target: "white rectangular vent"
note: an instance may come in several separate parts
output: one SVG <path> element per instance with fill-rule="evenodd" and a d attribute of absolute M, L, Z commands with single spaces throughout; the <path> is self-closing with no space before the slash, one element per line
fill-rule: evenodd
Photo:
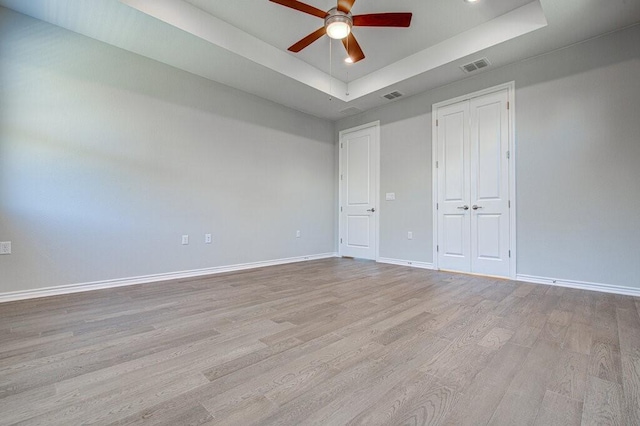
<path fill-rule="evenodd" d="M 473 72 L 483 68 L 487 67 L 491 64 L 490 63 L 487 58 L 482 58 L 475 61 L 462 65 L 461 67 L 464 72 L 467 73 Z"/>
<path fill-rule="evenodd" d="M 341 114 L 346 115 L 352 115 L 357 113 L 362 112 L 362 110 L 356 107 L 349 107 L 339 111 Z"/>
<path fill-rule="evenodd" d="M 404 94 L 398 91 L 394 91 L 384 95 L 381 96 L 389 100 L 392 100 L 400 97 Z"/>

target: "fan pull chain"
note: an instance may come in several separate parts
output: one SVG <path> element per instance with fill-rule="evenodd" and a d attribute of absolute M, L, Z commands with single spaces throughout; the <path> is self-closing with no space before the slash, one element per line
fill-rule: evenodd
<path fill-rule="evenodd" d="M 349 74 L 348 70 L 349 68 L 347 65 L 346 78 L 346 96 L 349 96 Z M 347 54 L 350 59 L 349 42 L 349 37 L 347 37 L 346 46 Z"/>
<path fill-rule="evenodd" d="M 332 99 L 332 40 L 330 37 L 329 42 L 329 53 L 330 73 L 330 78 L 329 97 L 330 102 Z"/>
<path fill-rule="evenodd" d="M 349 96 L 349 73 L 347 68 L 346 87 L 346 96 Z"/>

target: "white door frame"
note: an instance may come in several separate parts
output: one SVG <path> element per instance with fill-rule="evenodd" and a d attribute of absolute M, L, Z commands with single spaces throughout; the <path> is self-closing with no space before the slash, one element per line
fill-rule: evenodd
<path fill-rule="evenodd" d="M 438 213 L 437 209 L 438 197 L 438 171 L 436 167 L 436 162 L 438 158 L 437 143 L 437 128 L 436 123 L 438 109 L 446 106 L 506 89 L 508 93 L 509 110 L 508 108 L 509 126 L 508 138 L 509 142 L 509 189 L 510 207 L 509 211 L 510 235 L 510 279 L 516 280 L 516 249 L 517 245 L 516 230 L 516 164 L 515 160 L 516 156 L 515 137 L 515 81 L 506 83 L 458 97 L 437 103 L 433 104 L 431 113 L 432 119 L 432 190 L 433 198 L 432 202 L 433 224 L 433 261 L 434 269 L 439 270 L 437 249 L 438 241 Z"/>
<path fill-rule="evenodd" d="M 342 257 L 342 242 L 341 244 L 343 225 L 342 221 L 341 206 L 343 205 L 342 182 L 342 173 L 343 155 L 342 146 L 344 134 L 368 128 L 373 128 L 373 132 L 375 136 L 376 141 L 374 149 L 372 153 L 372 160 L 374 171 L 374 182 L 376 187 L 375 208 L 377 214 L 375 226 L 375 260 L 379 260 L 380 208 L 380 120 L 340 131 L 339 136 L 338 149 L 339 153 L 338 184 L 339 201 L 338 212 L 339 221 L 338 232 L 338 255 Z"/>

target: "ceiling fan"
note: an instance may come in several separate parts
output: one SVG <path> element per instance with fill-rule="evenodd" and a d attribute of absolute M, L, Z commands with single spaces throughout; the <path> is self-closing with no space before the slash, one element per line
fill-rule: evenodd
<path fill-rule="evenodd" d="M 388 27 L 410 27 L 412 13 L 382 13 L 359 15 L 352 16 L 351 9 L 356 0 L 337 0 L 337 7 L 333 8 L 326 12 L 296 0 L 269 0 L 273 2 L 324 19 L 324 26 L 310 34 L 288 48 L 291 52 L 299 52 L 321 37 L 325 34 L 334 39 L 341 39 L 347 51 L 350 62 L 354 63 L 364 59 L 365 55 L 351 31 L 351 26 Z"/>

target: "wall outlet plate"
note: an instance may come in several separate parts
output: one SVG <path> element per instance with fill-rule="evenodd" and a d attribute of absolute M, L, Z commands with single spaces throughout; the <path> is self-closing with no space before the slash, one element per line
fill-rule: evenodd
<path fill-rule="evenodd" d="M 0 242 L 0 255 L 2 255 L 11 254 L 12 250 L 11 247 L 11 241 L 6 241 L 8 242 Z"/>
<path fill-rule="evenodd" d="M 407 235 L 407 238 L 410 240 L 414 239 L 413 238 L 413 234 L 410 230 Z"/>
<path fill-rule="evenodd" d="M 212 234 L 205 234 L 205 243 L 207 244 L 211 244 L 212 242 Z"/>

